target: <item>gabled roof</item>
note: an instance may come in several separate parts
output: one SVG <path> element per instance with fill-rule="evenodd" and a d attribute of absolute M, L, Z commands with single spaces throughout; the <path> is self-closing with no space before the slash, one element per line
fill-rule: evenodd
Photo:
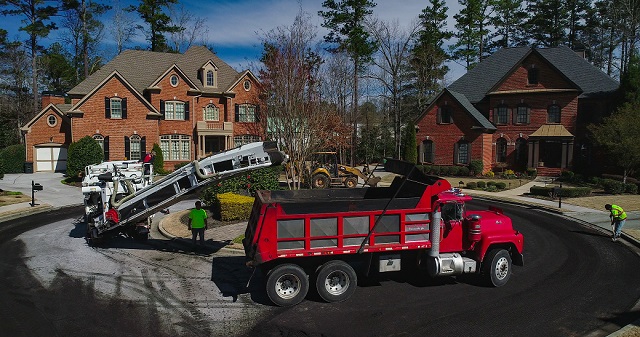
<path fill-rule="evenodd" d="M 195 46 L 188 49 L 184 54 L 155 52 L 138 50 L 127 50 L 117 56 L 97 71 L 68 92 L 69 95 L 85 96 L 115 71 L 128 81 L 137 92 L 142 93 L 148 88 L 162 75 L 175 64 L 201 92 L 222 92 L 222 88 L 228 88 L 238 77 L 239 73 L 204 46 Z M 202 66 L 210 61 L 218 67 L 218 88 L 204 88 L 198 77 L 198 73 Z"/>
<path fill-rule="evenodd" d="M 31 127 L 37 121 L 45 114 L 50 110 L 57 114 L 61 118 L 63 122 L 69 122 L 69 117 L 66 116 L 64 112 L 66 112 L 60 108 L 67 108 L 71 105 L 67 104 L 61 104 L 55 105 L 51 103 L 44 108 L 26 124 L 20 129 L 23 131 L 28 131 Z"/>
<path fill-rule="evenodd" d="M 496 128 L 492 123 L 487 120 L 485 116 L 480 113 L 466 97 L 460 93 L 451 90 L 447 88 L 445 88 L 431 101 L 429 105 L 424 111 L 417 119 L 418 121 L 422 119 L 426 113 L 430 111 L 438 100 L 446 93 L 447 93 L 460 104 L 469 115 L 477 124 L 473 127 L 481 129 L 485 132 L 493 133 L 496 129 Z"/>
<path fill-rule="evenodd" d="M 256 83 L 260 84 L 260 82 L 254 74 L 249 70 L 245 70 L 244 72 L 240 73 L 236 80 L 227 88 L 227 91 L 232 91 L 233 88 L 246 76 L 248 76 L 252 78 Z"/>
<path fill-rule="evenodd" d="M 561 47 L 537 49 L 529 47 L 505 48 L 500 50 L 481 62 L 449 86 L 450 89 L 466 96 L 470 102 L 476 103 L 484 99 L 486 95 L 522 62 L 528 56 L 533 53 L 537 53 L 562 75 L 576 86 L 582 93 L 579 97 L 588 97 L 594 95 L 614 92 L 620 84 L 567 47 Z"/>
<path fill-rule="evenodd" d="M 153 116 L 160 117 L 162 116 L 153 105 L 146 100 L 143 95 L 116 70 L 115 69 L 112 73 L 107 76 L 99 83 L 92 88 L 89 92 L 85 94 L 83 98 L 78 101 L 75 105 L 69 109 L 68 113 L 73 114 L 82 114 L 83 112 L 77 109 L 104 85 L 113 78 L 117 78 L 133 93 L 135 97 L 143 103 L 150 111 L 146 116 Z"/>

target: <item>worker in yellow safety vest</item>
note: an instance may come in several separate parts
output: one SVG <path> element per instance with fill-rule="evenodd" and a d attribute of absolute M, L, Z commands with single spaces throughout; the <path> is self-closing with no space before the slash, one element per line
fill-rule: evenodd
<path fill-rule="evenodd" d="M 610 216 L 613 234 L 612 240 L 615 241 L 620 237 L 622 229 L 625 223 L 627 216 L 622 207 L 618 206 L 619 205 L 606 204 L 605 207 L 606 210 L 610 211 Z"/>

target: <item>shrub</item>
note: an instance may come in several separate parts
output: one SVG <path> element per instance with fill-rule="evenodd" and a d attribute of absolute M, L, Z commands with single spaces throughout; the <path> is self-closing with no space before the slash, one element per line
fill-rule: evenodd
<path fill-rule="evenodd" d="M 495 192 L 499 189 L 494 185 L 489 185 L 491 186 L 487 186 L 486 191 L 491 192 Z"/>
<path fill-rule="evenodd" d="M 483 175 L 488 178 L 493 178 L 495 175 L 496 174 L 492 171 L 488 171 L 483 174 Z"/>
<path fill-rule="evenodd" d="M 474 189 L 478 188 L 478 183 L 474 182 L 468 182 L 466 185 L 466 187 L 470 189 Z"/>
<path fill-rule="evenodd" d="M 509 169 L 508 169 L 504 171 L 503 176 L 507 178 L 514 178 L 515 176 L 515 174 L 513 170 Z"/>
<path fill-rule="evenodd" d="M 605 193 L 612 194 L 620 194 L 624 193 L 625 189 L 625 185 L 620 181 L 618 181 L 610 179 L 604 179 L 602 182 L 602 186 L 605 192 Z"/>
<path fill-rule="evenodd" d="M 527 176 L 532 177 L 536 177 L 537 175 L 537 170 L 534 168 L 527 168 L 526 171 Z"/>
<path fill-rule="evenodd" d="M 153 169 L 155 173 L 160 174 L 166 174 L 167 172 L 164 168 L 164 162 L 163 153 L 160 147 L 157 143 L 154 143 L 152 149 L 155 153 L 155 156 L 153 160 Z"/>
<path fill-rule="evenodd" d="M 487 183 L 487 187 L 496 186 L 496 182 L 494 181 L 488 181 Z"/>
<path fill-rule="evenodd" d="M 504 190 L 506 187 L 506 183 L 502 182 L 497 182 L 496 181 L 495 186 L 498 190 Z"/>
<path fill-rule="evenodd" d="M 560 196 L 569 198 L 576 197 L 583 197 L 587 196 L 591 194 L 591 188 L 587 187 L 575 187 L 577 188 L 569 187 L 564 187 L 560 189 L 559 188 Z M 530 188 L 530 194 L 549 197 L 552 193 L 556 192 L 554 187 L 548 187 L 534 186 Z"/>
<path fill-rule="evenodd" d="M 25 146 L 21 144 L 17 144 L 8 146 L 0 152 L 0 162 L 2 162 L 3 168 L 2 173 L 24 173 L 25 153 Z"/>
<path fill-rule="evenodd" d="M 224 221 L 245 220 L 249 218 L 254 200 L 254 197 L 240 195 L 228 192 L 218 195 L 220 211 L 220 220 Z"/>
<path fill-rule="evenodd" d="M 205 189 L 201 196 L 201 200 L 207 205 L 212 206 L 217 203 L 216 195 L 223 193 L 230 192 L 238 193 L 241 192 L 253 194 L 257 190 L 276 190 L 280 189 L 278 180 L 283 166 L 272 166 L 245 173 L 219 182 Z"/>
<path fill-rule="evenodd" d="M 103 159 L 103 151 L 99 144 L 91 136 L 86 136 L 78 141 L 73 143 L 69 146 L 67 164 L 67 171 L 66 173 L 68 177 L 75 178 L 81 174 L 86 166 L 100 163 Z"/>
<path fill-rule="evenodd" d="M 441 167 L 439 166 L 433 165 L 435 166 L 432 166 L 430 174 L 433 175 L 440 175 Z"/>
<path fill-rule="evenodd" d="M 458 167 L 458 175 L 461 176 L 469 176 L 470 172 L 469 168 L 465 166 L 460 166 L 462 167 Z"/>
<path fill-rule="evenodd" d="M 468 167 L 472 175 L 478 175 L 482 174 L 484 167 L 482 160 L 472 160 L 469 165 Z"/>
<path fill-rule="evenodd" d="M 478 189 L 479 188 L 483 189 L 486 188 L 486 182 L 484 181 L 481 181 L 477 182 Z"/>
<path fill-rule="evenodd" d="M 633 183 L 629 183 L 625 184 L 625 193 L 634 194 L 638 194 L 638 185 L 637 185 Z"/>
<path fill-rule="evenodd" d="M 2 162 L 0 159 L 0 179 L 3 179 L 4 177 L 4 167 Z"/>
<path fill-rule="evenodd" d="M 606 174 L 602 174 L 602 178 L 615 180 L 619 181 L 623 181 L 624 177 L 622 175 Z M 627 176 L 626 182 L 629 183 L 637 183 L 640 182 L 636 179 L 632 177 Z"/>
<path fill-rule="evenodd" d="M 559 178 L 563 181 L 565 181 L 569 182 L 573 181 L 575 175 L 574 172 L 567 170 L 565 170 L 561 172 L 561 177 Z"/>

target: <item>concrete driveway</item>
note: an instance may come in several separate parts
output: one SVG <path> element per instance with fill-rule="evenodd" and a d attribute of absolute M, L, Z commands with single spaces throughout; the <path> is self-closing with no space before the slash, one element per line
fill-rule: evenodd
<path fill-rule="evenodd" d="M 31 196 L 31 185 L 32 181 L 43 186 L 43 190 L 36 192 L 35 196 L 37 204 L 46 204 L 55 207 L 61 207 L 75 205 L 79 205 L 83 203 L 83 197 L 81 188 L 65 185 L 60 182 L 64 179 L 63 173 L 37 172 L 39 173 L 27 174 L 22 173 L 18 174 L 5 174 L 4 178 L 0 180 L 0 189 L 4 190 L 21 192 L 26 195 Z"/>

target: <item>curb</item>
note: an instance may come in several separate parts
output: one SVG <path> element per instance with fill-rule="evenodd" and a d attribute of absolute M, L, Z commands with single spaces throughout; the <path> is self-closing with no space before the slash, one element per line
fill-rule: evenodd
<path fill-rule="evenodd" d="M 164 217 L 158 221 L 158 229 L 161 234 L 167 238 L 171 240 L 175 240 L 187 244 L 191 244 L 190 240 L 180 237 L 174 235 L 169 232 L 164 228 L 163 223 L 166 217 Z M 237 248 L 233 248 L 225 246 L 220 248 L 218 252 L 224 252 L 231 253 L 235 255 L 244 254 L 244 250 Z"/>
<path fill-rule="evenodd" d="M 59 207 L 55 207 L 47 204 L 40 204 L 30 208 L 26 208 L 18 209 L 11 211 L 0 213 L 0 223 L 8 221 L 13 220 L 27 216 L 41 213 L 66 207 L 73 206 L 77 205 L 71 205 Z"/>

